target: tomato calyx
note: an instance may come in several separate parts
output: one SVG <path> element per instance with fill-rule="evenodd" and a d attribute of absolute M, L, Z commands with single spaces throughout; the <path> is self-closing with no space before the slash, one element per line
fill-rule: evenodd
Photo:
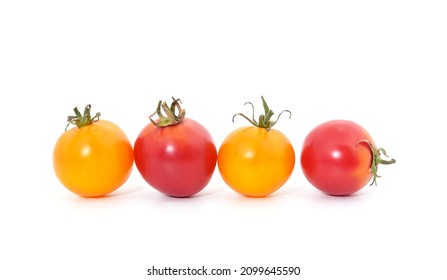
<path fill-rule="evenodd" d="M 150 121 L 156 126 L 160 127 L 164 127 L 178 124 L 182 122 L 185 117 L 186 112 L 181 106 L 181 99 L 176 99 L 172 97 L 173 101 L 169 107 L 165 101 L 159 101 L 156 111 L 149 116 Z M 156 113 L 159 119 L 155 122 L 152 118 Z M 166 115 L 165 117 L 161 110 L 163 110 Z"/>
<path fill-rule="evenodd" d="M 270 131 L 273 126 L 277 123 L 281 115 L 285 112 L 289 113 L 289 120 L 291 117 L 291 112 L 288 110 L 284 110 L 280 113 L 275 121 L 271 120 L 271 118 L 274 114 L 274 112 L 270 109 L 265 100 L 263 96 L 261 96 L 262 101 L 264 109 L 265 112 L 259 116 L 259 120 L 257 122 L 255 119 L 254 114 L 254 106 L 251 102 L 247 102 L 243 104 L 245 105 L 249 104 L 252 108 L 252 119 L 249 118 L 245 115 L 241 113 L 238 113 L 234 115 L 232 120 L 234 124 L 234 121 L 235 117 L 239 115 L 247 120 L 253 125 L 260 128 L 264 128 L 268 131 Z"/>
<path fill-rule="evenodd" d="M 388 157 L 384 148 L 380 148 L 376 149 L 368 140 L 360 140 L 357 144 L 357 145 L 363 142 L 367 144 L 371 151 L 372 155 L 371 172 L 373 176 L 373 180 L 370 186 L 374 184 L 375 185 L 377 185 L 377 178 L 378 178 L 382 177 L 377 174 L 379 164 L 384 164 L 386 165 L 393 164 L 397 161 L 394 159 L 386 160 L 381 158 L 382 154 L 387 157 Z"/>
<path fill-rule="evenodd" d="M 75 115 L 76 116 L 68 116 L 67 119 L 68 124 L 67 125 L 65 129 L 65 131 L 67 130 L 69 125 L 71 124 L 75 125 L 79 128 L 83 127 L 84 126 L 90 125 L 94 122 L 98 121 L 101 114 L 100 112 L 97 112 L 93 118 L 91 116 L 91 106 L 89 103 L 84 109 L 84 111 L 82 115 L 76 106 L 74 109 Z"/>

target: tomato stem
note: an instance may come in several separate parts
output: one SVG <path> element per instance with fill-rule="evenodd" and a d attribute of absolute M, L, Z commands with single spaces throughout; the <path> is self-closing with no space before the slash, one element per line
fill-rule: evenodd
<path fill-rule="evenodd" d="M 91 106 L 89 103 L 84 109 L 84 111 L 82 115 L 76 106 L 74 109 L 75 115 L 76 116 L 68 116 L 67 119 L 68 124 L 67 125 L 65 129 L 65 131 L 67 130 L 69 125 L 71 124 L 75 125 L 79 128 L 92 124 L 94 122 L 98 121 L 101 114 L 100 112 L 97 112 L 93 118 L 91 116 Z"/>
<path fill-rule="evenodd" d="M 241 113 L 238 113 L 234 115 L 232 119 L 233 123 L 236 116 L 240 116 L 244 118 L 248 121 L 254 126 L 261 128 L 265 128 L 268 131 L 277 123 L 281 115 L 285 112 L 289 113 L 289 118 L 290 120 L 292 113 L 288 110 L 283 110 L 278 116 L 276 120 L 277 121 L 272 121 L 271 119 L 274 114 L 274 112 L 270 109 L 265 100 L 263 96 L 261 96 L 262 101 L 264 110 L 264 114 L 261 114 L 258 121 L 255 120 L 255 113 L 254 106 L 251 102 L 247 102 L 243 104 L 245 105 L 249 104 L 252 108 L 252 119 L 249 118 L 245 115 Z"/>
<path fill-rule="evenodd" d="M 168 126 L 175 125 L 182 122 L 185 117 L 186 112 L 181 106 L 181 100 L 176 98 L 172 97 L 173 101 L 169 107 L 165 101 L 159 101 L 156 111 L 149 116 L 150 121 L 155 125 L 159 127 L 164 127 Z M 155 122 L 152 118 L 156 113 L 159 119 Z M 162 110 L 167 115 L 165 116 L 163 115 Z"/>
<path fill-rule="evenodd" d="M 378 178 L 382 177 L 377 174 L 379 164 L 383 164 L 387 165 L 396 163 L 396 160 L 392 158 L 392 159 L 388 160 L 382 159 L 381 156 L 382 154 L 387 157 L 389 157 L 388 156 L 384 148 L 380 148 L 376 149 L 369 141 L 365 139 L 358 142 L 358 144 L 363 142 L 367 144 L 368 144 L 369 147 L 372 153 L 372 157 L 371 172 L 373 176 L 373 180 L 371 184 L 369 185 L 377 185 L 377 178 Z"/>

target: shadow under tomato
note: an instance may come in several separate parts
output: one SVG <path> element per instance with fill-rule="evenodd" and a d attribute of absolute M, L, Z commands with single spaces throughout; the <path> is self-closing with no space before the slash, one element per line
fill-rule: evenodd
<path fill-rule="evenodd" d="M 371 197 L 371 191 L 365 190 L 361 190 L 352 194 L 339 196 L 337 195 L 330 195 L 315 189 L 314 192 L 313 197 L 318 200 L 323 201 L 329 201 L 333 202 L 340 201 L 350 201 L 354 202 L 361 201 L 369 197 Z"/>
<path fill-rule="evenodd" d="M 128 186 L 125 188 L 121 189 L 121 188 L 107 195 L 102 197 L 102 198 L 115 197 L 121 196 L 128 195 L 132 193 L 138 192 L 143 190 L 144 188 L 140 186 Z M 101 198 L 100 196 L 99 198 Z"/>
<path fill-rule="evenodd" d="M 149 186 L 144 186 L 146 187 L 141 187 L 141 189 L 148 189 L 144 192 L 148 195 L 146 196 L 151 196 L 152 199 L 155 199 L 161 201 L 172 201 L 173 203 L 176 201 L 191 201 L 198 200 L 204 197 L 208 197 L 213 196 L 223 191 L 224 190 L 218 189 L 205 189 L 191 196 L 182 197 L 170 196 L 158 191 L 155 189 Z"/>
<path fill-rule="evenodd" d="M 230 191 L 237 195 L 237 197 L 239 197 L 248 200 L 262 200 L 275 199 L 279 197 L 289 196 L 298 192 L 302 192 L 301 188 L 294 188 L 296 187 L 290 188 L 290 187 L 286 189 L 280 189 L 266 196 L 257 197 L 253 196 L 247 196 L 239 193 L 230 189 L 228 190 Z"/>
<path fill-rule="evenodd" d="M 194 198 L 207 197 L 215 195 L 222 192 L 223 191 L 222 189 L 208 188 L 207 188 L 192 196 L 186 197 L 184 198 Z"/>
<path fill-rule="evenodd" d="M 71 197 L 76 200 L 83 201 L 98 201 L 110 199 L 119 197 L 123 197 L 143 190 L 144 189 L 143 187 L 133 186 L 128 186 L 125 188 L 121 188 L 110 193 L 102 196 L 94 197 L 86 197 L 80 196 L 76 194 L 71 193 Z"/>
<path fill-rule="evenodd" d="M 266 198 L 273 197 L 277 197 L 288 196 L 298 192 L 302 192 L 302 188 L 296 187 L 297 186 L 292 186 L 285 189 L 280 189 L 277 191 L 273 193 L 268 196 L 266 196 Z"/>

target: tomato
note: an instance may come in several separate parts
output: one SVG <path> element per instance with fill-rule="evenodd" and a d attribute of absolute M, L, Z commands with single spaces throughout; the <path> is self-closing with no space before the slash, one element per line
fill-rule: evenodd
<path fill-rule="evenodd" d="M 340 196 L 351 194 L 360 190 L 373 178 L 372 184 L 376 183 L 378 164 L 391 164 L 395 162 L 394 158 L 388 161 L 380 158 L 382 152 L 386 156 L 386 151 L 382 148 L 377 149 L 373 140 L 369 133 L 361 126 L 351 121 L 345 120 L 332 120 L 319 125 L 312 130 L 306 137 L 302 146 L 301 159 L 301 164 L 303 172 L 308 181 L 318 189 L 327 194 Z"/>
<path fill-rule="evenodd" d="M 134 152 L 135 162 L 138 170 L 147 183 L 159 191 L 169 196 L 178 197 L 189 197 L 201 191 L 208 184 L 212 177 L 216 165 L 217 155 L 217 150 L 213 141 L 212 137 L 206 128 L 196 121 L 185 117 L 185 112 L 180 108 L 180 99 L 175 99 L 170 108 L 166 106 L 166 102 L 160 103 L 157 109 L 160 119 L 158 122 L 153 121 L 143 128 L 136 140 L 134 146 Z M 160 108 L 169 113 L 168 118 L 161 115 Z M 180 115 L 175 115 L 175 109 L 178 109 Z"/>
<path fill-rule="evenodd" d="M 133 162 L 133 152 L 131 144 L 124 132 L 115 124 L 106 120 L 98 120 L 99 113 L 92 119 L 90 116 L 90 105 L 88 105 L 82 117 L 79 112 L 75 107 L 76 117 L 69 117 L 69 123 L 73 123 L 79 126 L 66 130 L 59 138 L 56 143 L 53 153 L 53 166 L 56 174 L 61 183 L 69 190 L 76 194 L 85 197 L 98 197 L 103 196 L 117 189 L 125 183 L 131 173 Z"/>
<path fill-rule="evenodd" d="M 265 115 L 261 115 L 259 122 L 252 120 L 241 114 L 235 114 L 242 116 L 251 122 L 254 126 L 250 127 L 244 127 L 237 129 L 229 134 L 222 143 L 218 153 L 218 168 L 223 179 L 227 185 L 240 194 L 251 197 L 264 197 L 276 191 L 286 183 L 291 175 L 294 168 L 295 160 L 295 155 L 293 147 L 288 138 L 281 132 L 271 128 L 277 122 L 269 121 L 273 113 L 268 107 L 263 97 L 262 98 L 265 110 Z"/>

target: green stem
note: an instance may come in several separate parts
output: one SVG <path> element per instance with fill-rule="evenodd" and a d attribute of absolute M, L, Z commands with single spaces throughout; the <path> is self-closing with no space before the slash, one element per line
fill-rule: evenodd
<path fill-rule="evenodd" d="M 172 97 L 173 101 L 169 107 L 165 101 L 159 101 L 156 111 L 149 116 L 150 121 L 155 125 L 159 127 L 164 127 L 178 124 L 182 122 L 185 117 L 186 112 L 181 106 L 181 100 L 176 98 Z M 151 118 L 156 115 L 160 118 L 156 121 Z M 162 110 L 167 115 L 163 115 Z"/>
<path fill-rule="evenodd" d="M 100 112 L 97 112 L 93 118 L 91 116 L 91 105 L 89 104 L 84 108 L 84 112 L 85 113 L 81 114 L 77 107 L 74 108 L 75 116 L 68 116 L 67 119 L 68 124 L 67 125 L 65 129 L 65 132 L 70 124 L 75 125 L 79 128 L 83 127 L 84 126 L 90 125 L 94 122 L 98 121 L 101 114 Z"/>
<path fill-rule="evenodd" d="M 261 96 L 262 101 L 264 110 L 264 114 L 260 114 L 258 121 L 255 120 L 254 115 L 254 107 L 252 103 L 251 102 L 247 102 L 243 105 L 247 105 L 247 104 L 251 105 L 252 109 L 252 119 L 249 118 L 245 115 L 241 113 L 236 113 L 238 114 L 233 115 L 233 123 L 236 116 L 240 116 L 244 118 L 248 121 L 254 126 L 261 128 L 265 128 L 269 132 L 273 126 L 277 123 L 281 115 L 285 112 L 289 113 L 289 120 L 291 117 L 291 112 L 288 110 L 284 110 L 279 114 L 277 119 L 275 121 L 271 120 L 271 119 L 274 114 L 274 112 L 270 109 L 265 100 L 263 96 Z"/>
<path fill-rule="evenodd" d="M 395 159 L 386 160 L 381 158 L 382 152 L 384 156 L 388 157 L 384 148 L 380 148 L 376 149 L 368 140 L 362 140 L 358 142 L 358 144 L 363 142 L 367 144 L 371 151 L 372 155 L 371 172 L 373 176 L 373 180 L 371 184 L 369 185 L 377 185 L 377 178 L 378 178 L 382 177 L 377 174 L 379 164 L 383 164 L 387 165 L 396 163 Z"/>

